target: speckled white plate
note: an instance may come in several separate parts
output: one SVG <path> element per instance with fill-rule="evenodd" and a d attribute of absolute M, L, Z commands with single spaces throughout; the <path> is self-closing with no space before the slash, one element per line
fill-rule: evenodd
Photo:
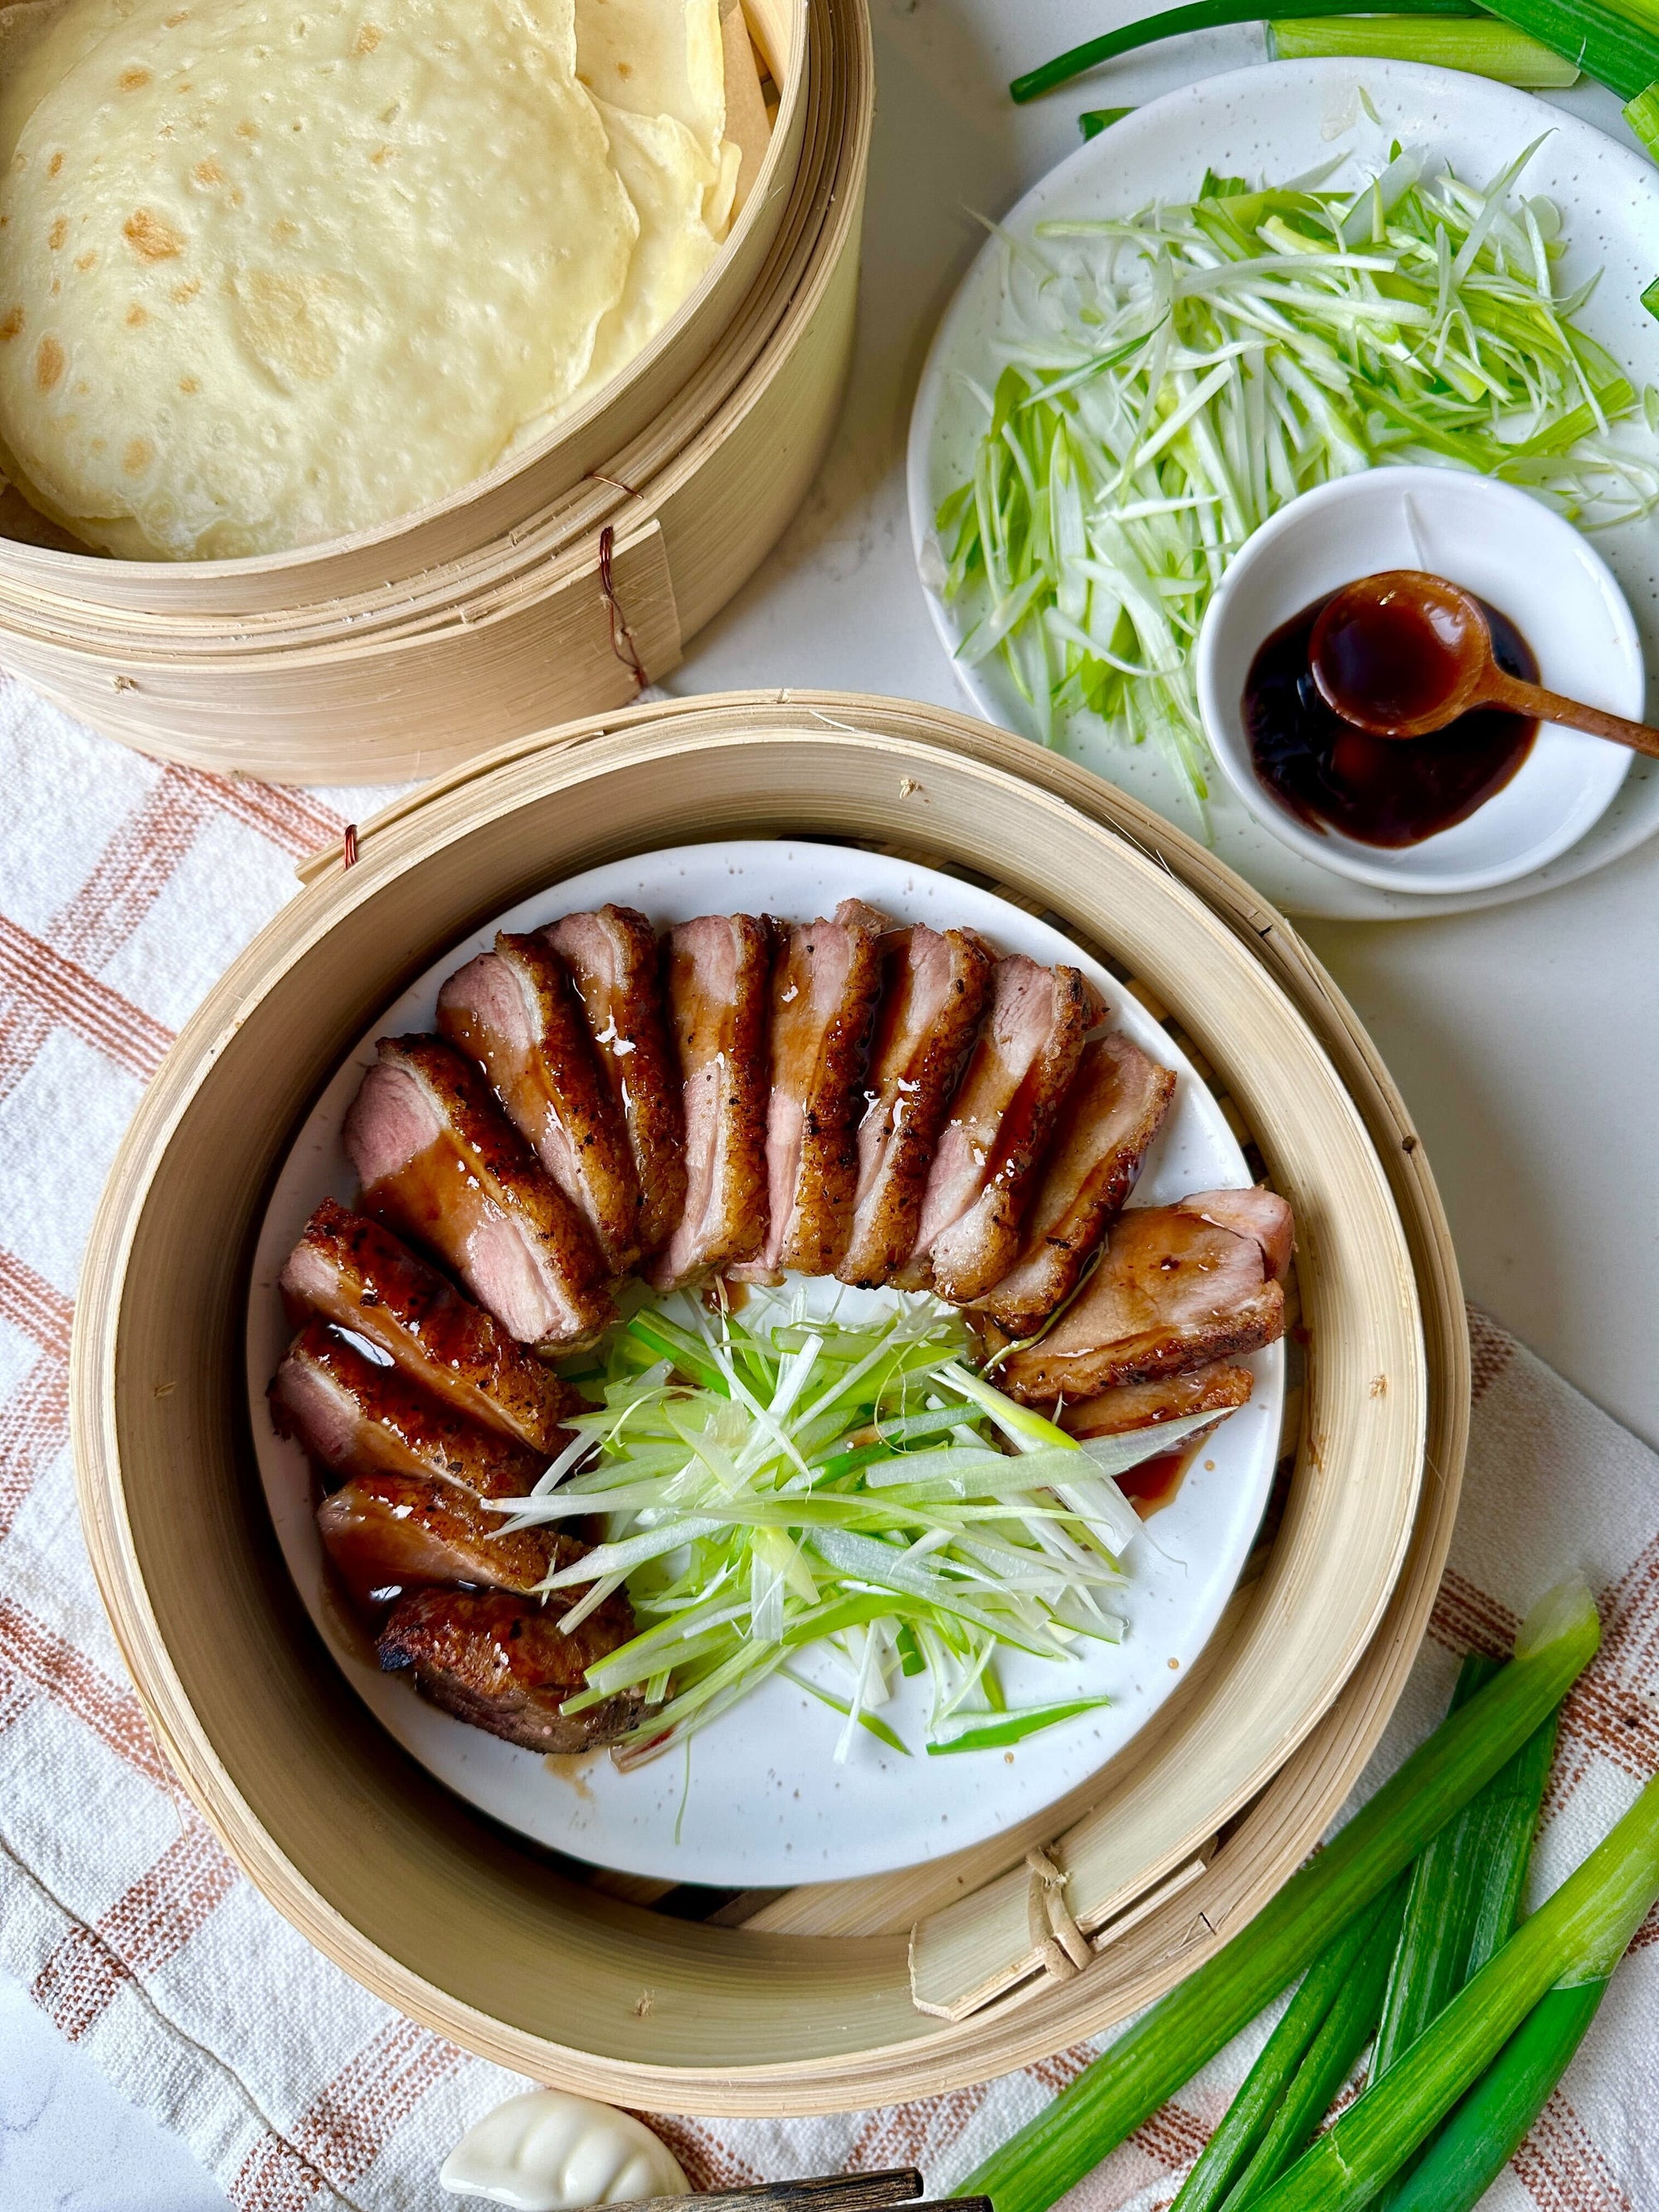
<path fill-rule="evenodd" d="M 1205 1443 L 1175 1496 L 1126 1555 L 1131 1585 L 1112 1599 L 1130 1629 L 1121 1646 L 1097 1645 L 1066 1667 L 1013 1655 L 1001 1670 L 1012 1705 L 1104 1693 L 1109 1706 L 1032 1737 L 1015 1750 L 928 1758 L 921 1752 L 924 1686 L 910 1680 L 883 1715 L 915 1749 L 904 1759 L 862 1732 L 846 1765 L 832 1762 L 841 1717 L 775 1676 L 676 1753 L 623 1776 L 605 1755 L 548 1760 L 465 1726 L 420 1699 L 404 1678 L 380 1674 L 343 1626 L 325 1579 L 306 1456 L 272 1430 L 264 1393 L 289 1337 L 276 1284 L 283 1261 L 322 1197 L 350 1200 L 356 1187 L 338 1133 L 379 1035 L 432 1027 L 441 981 L 505 929 L 522 931 L 608 900 L 642 908 L 659 926 L 711 911 L 769 911 L 804 919 L 858 895 L 902 920 L 978 928 L 1002 950 L 1080 967 L 1103 994 L 1110 1018 L 1178 1075 L 1175 1103 L 1139 1180 L 1138 1202 L 1169 1202 L 1194 1190 L 1249 1183 L 1249 1170 L 1214 1099 L 1166 1035 L 1109 975 L 1054 929 L 980 889 L 895 860 L 815 842 L 778 841 L 690 846 L 618 861 L 549 889 L 484 925 L 436 963 L 369 1029 L 301 1128 L 276 1182 L 256 1251 L 246 1335 L 250 1413 L 260 1471 L 279 1540 L 301 1597 L 349 1686 L 414 1757 L 462 1797 L 538 1842 L 623 1872 L 737 1887 L 852 1878 L 918 1863 L 983 1839 L 1068 1793 L 1129 1741 L 1169 1696 L 1209 1638 L 1249 1552 L 1272 1482 L 1284 1389 L 1282 1346 L 1254 1354 L 1255 1395 Z M 834 1664 L 815 1654 L 801 1671 L 837 1687 Z"/>
<path fill-rule="evenodd" d="M 1564 292 L 1599 270 L 1602 278 L 1579 320 L 1625 364 L 1636 386 L 1659 382 L 1659 327 L 1638 299 L 1659 264 L 1659 171 L 1629 148 L 1527 94 L 1468 75 L 1399 62 L 1316 60 L 1272 64 L 1210 77 L 1145 104 L 1059 164 L 1004 218 L 1004 229 L 1022 238 L 1044 219 L 1131 213 L 1158 198 L 1188 199 L 1207 167 L 1273 183 L 1297 175 L 1346 151 L 1352 161 L 1332 182 L 1357 181 L 1382 167 L 1391 139 L 1421 146 L 1482 185 L 1534 139 L 1547 133 L 1525 172 L 1525 189 L 1559 205 L 1569 247 L 1555 279 Z M 1349 918 L 1416 917 L 1505 902 L 1561 884 L 1617 859 L 1659 830 L 1659 763 L 1637 760 L 1607 811 L 1574 847 L 1534 872 L 1504 884 L 1456 894 L 1402 894 L 1348 879 L 1283 844 L 1255 820 L 1220 776 L 1212 775 L 1207 830 L 1215 851 L 1279 905 L 1292 912 Z M 992 343 L 1001 310 L 1003 246 L 993 239 L 973 264 L 939 326 L 921 380 L 910 428 L 907 480 L 913 541 L 924 584 L 941 572 L 931 522 L 941 499 L 965 477 L 983 416 L 963 377 L 988 386 Z M 1192 804 L 1158 752 L 1118 741 L 1097 718 L 1079 711 L 1063 720 L 1061 749 L 1191 833 L 1200 830 Z M 1594 536 L 1634 613 L 1652 683 L 1659 661 L 1659 517 Z M 957 673 L 975 708 L 1006 728 L 1026 729 L 1028 712 L 1003 664 L 996 657 Z M 961 612 L 927 588 L 927 605 L 945 648 L 953 655 L 965 631 Z"/>

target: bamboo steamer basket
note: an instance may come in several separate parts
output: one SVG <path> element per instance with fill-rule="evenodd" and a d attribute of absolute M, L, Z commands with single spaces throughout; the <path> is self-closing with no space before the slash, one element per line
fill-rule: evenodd
<path fill-rule="evenodd" d="M 479 548 L 516 527 L 614 454 L 660 416 L 720 340 L 761 274 L 788 204 L 813 107 L 806 0 L 742 0 L 752 40 L 779 92 L 779 103 L 766 159 L 721 253 L 693 294 L 619 379 L 544 439 L 463 490 L 389 525 L 280 556 L 185 563 L 118 561 L 61 550 L 10 534 L 0 537 L 0 583 L 129 614 L 253 614 L 340 598 L 393 574 L 409 577 Z M 0 0 L 1 15 L 21 0 Z"/>
<path fill-rule="evenodd" d="M 187 1790 L 260 1888 L 307 1937 L 378 1995 L 471 2049 L 528 2075 L 645 2110 L 775 2113 L 843 2108 L 945 2090 L 1040 2059 L 1125 2017 L 1189 1971 L 1267 1900 L 1337 1811 L 1383 1729 L 1423 1634 L 1449 1543 L 1466 1445 L 1469 1363 L 1456 1271 L 1434 1182 L 1403 1105 L 1356 1018 L 1285 922 L 1210 854 L 1085 770 L 959 714 L 857 695 L 746 693 L 637 708 L 511 744 L 369 824 L 349 872 L 335 854 L 234 966 L 184 1031 L 141 1104 L 99 1209 L 78 1303 L 71 1390 L 81 1507 L 100 1585 L 145 1705 Z M 1195 1879 L 1067 1980 L 1043 1979 L 960 2021 L 930 2017 L 911 2002 L 905 1928 L 1019 1856 L 1020 1838 L 975 1869 L 949 1861 L 889 1881 L 791 1893 L 736 1928 L 651 1913 L 636 1883 L 580 1877 L 459 1803 L 404 1756 L 345 1689 L 285 1575 L 254 1469 L 239 1345 L 252 1246 L 271 1177 L 310 1102 L 365 1024 L 447 945 L 514 900 L 605 859 L 696 838 L 788 833 L 871 842 L 988 875 L 1106 950 L 1177 1015 L 1238 1106 L 1297 1215 L 1310 1360 L 1304 1421 L 1282 1522 L 1224 1640 L 1094 1788 L 1096 1796 L 1168 1796 L 1180 1811 L 1169 1865 L 1221 1835 Z M 1312 1591 L 1339 1540 L 1377 1601 L 1323 1644 Z M 1285 1680 L 1285 1644 L 1319 1657 Z M 1382 1341 L 1400 1347 L 1388 1377 L 1370 1371 Z"/>
<path fill-rule="evenodd" d="M 605 404 L 590 441 L 571 425 L 544 456 L 385 532 L 270 561 L 173 564 L 116 562 L 0 539 L 0 658 L 43 693 L 91 726 L 156 755 L 221 772 L 309 783 L 404 781 L 442 772 L 509 735 L 629 702 L 678 663 L 684 643 L 739 586 L 775 540 L 806 490 L 832 431 L 850 361 L 874 81 L 865 0 L 764 0 L 787 82 L 764 171 L 726 252 L 684 313 L 721 308 L 721 330 L 698 357 L 675 350 L 677 382 L 664 393 L 654 346 Z M 751 283 L 734 299 L 724 274 L 764 238 Z"/>

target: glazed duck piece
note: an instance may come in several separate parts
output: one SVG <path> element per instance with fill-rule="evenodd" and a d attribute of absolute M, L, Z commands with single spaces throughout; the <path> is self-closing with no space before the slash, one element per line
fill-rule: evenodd
<path fill-rule="evenodd" d="M 1020 955 L 998 961 L 993 976 L 989 1008 L 948 1114 L 924 1191 L 915 1249 L 898 1279 L 908 1287 L 929 1287 L 952 1303 L 967 1304 L 988 1291 L 1015 1261 L 1033 1187 L 1066 1091 L 1078 1069 L 1086 1035 L 1102 1012 L 1099 999 L 1078 970 L 1066 967 L 1046 969 Z"/>
<path fill-rule="evenodd" d="M 407 1376 L 380 1345 L 349 1339 L 321 1320 L 311 1320 L 295 1338 L 269 1389 L 271 1416 L 279 1434 L 296 1440 L 319 1465 L 337 1479 L 382 1474 L 459 1486 L 483 1497 L 522 1497 L 543 1473 L 550 1457 L 462 1414 Z"/>
<path fill-rule="evenodd" d="M 989 996 L 995 957 L 975 932 L 954 929 L 941 933 L 920 925 L 893 933 L 883 940 L 883 986 L 863 1093 L 864 1109 L 857 1131 L 857 1177 L 849 1243 L 836 1271 L 843 1282 L 865 1285 L 884 1284 L 900 1269 L 916 1245 L 925 1188 L 941 1130 Z"/>
<path fill-rule="evenodd" d="M 850 1237 L 858 1167 L 856 1126 L 863 1101 L 860 1086 L 883 979 L 879 927 L 860 917 L 787 926 L 780 930 L 771 979 L 770 1083 L 766 1140 L 769 1220 L 766 1239 L 755 1260 L 732 1271 L 749 1280 L 775 1281 L 785 1268 L 813 1276 L 834 1273 Z"/>
<path fill-rule="evenodd" d="M 687 1192 L 683 1212 L 648 1279 L 659 1291 L 673 1288 L 757 1257 L 768 1235 L 766 1130 L 769 1085 L 768 1042 L 771 932 L 768 921 L 747 915 L 702 917 L 673 928 L 667 941 L 668 1004 L 682 1071 Z"/>
<path fill-rule="evenodd" d="M 317 1514 L 318 1528 L 331 1563 L 354 1601 L 365 1609 L 390 1604 L 410 1589 L 462 1583 L 529 1595 L 547 1575 L 581 1557 L 581 1547 L 572 1537 L 539 1528 L 506 1534 L 504 1518 L 452 1484 L 386 1472 L 357 1477 L 322 1501 Z"/>
<path fill-rule="evenodd" d="M 562 960 L 545 938 L 500 933 L 494 951 L 480 955 L 446 981 L 438 1000 L 438 1026 L 453 1044 L 479 1064 L 506 1113 L 558 1187 L 584 1217 L 612 1276 L 626 1272 L 640 1256 L 641 1190 L 622 1114 L 589 1036 L 583 1005 Z"/>
<path fill-rule="evenodd" d="M 1218 1419 L 1248 1402 L 1254 1385 L 1250 1370 L 1219 1360 L 1184 1372 L 1161 1376 L 1147 1382 L 1121 1384 L 1063 1408 L 1060 1425 L 1079 1438 L 1114 1436 L 1204 1413 L 1213 1413 Z"/>
<path fill-rule="evenodd" d="M 471 1303 L 382 1225 L 330 1200 L 317 1208 L 285 1266 L 280 1285 L 293 1322 L 314 1314 L 367 1341 L 451 1412 L 525 1446 L 544 1466 L 562 1448 L 561 1418 L 576 1401 L 564 1383 L 511 1339 L 493 1316 Z"/>
<path fill-rule="evenodd" d="M 1179 1201 L 1180 1209 L 1243 1237 L 1252 1237 L 1261 1244 L 1265 1271 L 1269 1279 L 1282 1283 L 1288 1275 L 1294 1249 L 1293 1218 L 1290 1205 L 1276 1193 L 1261 1187 L 1213 1190 L 1189 1195 Z"/>
<path fill-rule="evenodd" d="M 428 1698 L 459 1718 L 509 1741 L 541 1753 L 569 1753 L 605 1745 L 626 1733 L 645 1709 L 639 1692 L 623 1692 L 570 1718 L 561 1715 L 560 1705 L 584 1686 L 585 1670 L 629 1639 L 634 1632 L 631 1609 L 620 1594 L 611 1596 L 568 1635 L 562 1630 L 557 1606 L 501 1591 L 432 1589 L 405 1595 L 393 1607 L 377 1641 L 380 1666 L 387 1671 L 412 1668 L 417 1686 Z"/>
<path fill-rule="evenodd" d="M 608 905 L 596 911 L 568 915 L 540 933 L 564 962 L 581 1001 L 592 1043 L 624 1125 L 641 1200 L 636 1231 L 641 1251 L 648 1256 L 659 1249 L 678 1222 L 684 1206 L 686 1179 L 680 1073 L 665 1011 L 659 951 L 655 933 L 646 916 L 630 908 Z"/>
<path fill-rule="evenodd" d="M 979 1304 L 988 1317 L 1012 1339 L 1030 1335 L 1075 1287 L 1085 1262 L 1133 1188 L 1174 1096 L 1175 1075 L 1155 1062 L 1120 1030 L 1087 1044 L 1065 1102 L 1015 1263 Z"/>
<path fill-rule="evenodd" d="M 1030 1405 L 1088 1398 L 1120 1384 L 1141 1382 L 1234 1358 L 1276 1340 L 1284 1331 L 1284 1295 L 1280 1284 L 1267 1274 L 1264 1245 L 1256 1234 L 1239 1235 L 1186 1208 L 1188 1203 L 1171 1207 L 1132 1209 L 1121 1215 L 1110 1233 L 1101 1264 L 1076 1301 L 1039 1343 L 1010 1356 L 999 1371 L 1003 1389 Z M 1283 1241 L 1290 1237 L 1290 1208 L 1273 1194 L 1263 1192 L 1255 1214 L 1265 1224 L 1271 1212 Z"/>
<path fill-rule="evenodd" d="M 477 1067 L 452 1045 L 434 1036 L 380 1039 L 379 1064 L 368 1071 L 343 1126 L 344 1144 L 362 1182 L 362 1210 L 430 1248 L 453 1268 L 468 1291 L 521 1343 L 562 1350 L 592 1340 L 611 1316 L 604 1260 L 586 1222 L 500 1110 Z"/>

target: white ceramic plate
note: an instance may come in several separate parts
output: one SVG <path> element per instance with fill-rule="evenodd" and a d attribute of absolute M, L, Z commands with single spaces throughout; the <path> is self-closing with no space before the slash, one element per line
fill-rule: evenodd
<path fill-rule="evenodd" d="M 1018 238 L 1053 217 L 1131 213 L 1157 198 L 1188 199 L 1206 169 L 1281 181 L 1348 151 L 1352 164 L 1332 181 L 1357 180 L 1382 167 L 1391 138 L 1421 146 L 1482 184 L 1542 131 L 1549 133 L 1526 170 L 1526 189 L 1559 204 L 1570 246 L 1556 279 L 1564 290 L 1602 270 L 1582 325 L 1625 363 L 1637 387 L 1659 380 L 1659 329 L 1638 296 L 1653 276 L 1659 232 L 1659 175 L 1645 160 L 1589 125 L 1518 91 L 1471 76 L 1406 64 L 1370 60 L 1280 63 L 1218 75 L 1147 103 L 1060 163 L 1006 216 L 1003 228 Z M 1401 893 L 1347 879 L 1285 845 L 1256 822 L 1220 776 L 1212 775 L 1208 836 L 1218 855 L 1290 911 L 1355 918 L 1416 916 L 1488 904 L 1553 887 L 1614 860 L 1659 829 L 1659 763 L 1638 761 L 1597 823 L 1569 851 L 1524 878 L 1482 890 L 1437 896 Z M 977 257 L 940 324 L 922 374 L 910 426 L 907 480 L 913 541 L 923 581 L 939 573 L 931 522 L 940 500 L 964 477 L 982 416 L 963 377 L 984 383 L 1000 308 L 1002 246 L 994 239 Z M 1061 749 L 1192 833 L 1200 830 L 1190 801 L 1154 750 L 1121 744 L 1095 718 L 1078 712 L 1062 724 Z M 1650 672 L 1659 668 L 1659 518 L 1595 535 L 1632 610 Z M 1026 710 L 1000 659 L 957 673 L 975 708 L 1005 727 L 1024 729 Z M 960 613 L 927 590 L 927 605 L 945 648 L 953 654 L 963 634 Z"/>
<path fill-rule="evenodd" d="M 928 1758 L 921 1753 L 922 1683 L 911 1681 L 884 1714 L 917 1751 L 903 1759 L 862 1733 L 847 1764 L 832 1763 L 840 1716 L 775 1676 L 676 1753 L 624 1777 L 605 1755 L 547 1760 L 464 1725 L 420 1699 L 403 1678 L 381 1675 L 343 1628 L 325 1580 L 306 1457 L 272 1431 L 264 1392 L 289 1340 L 276 1285 L 283 1262 L 324 1195 L 350 1200 L 356 1182 L 339 1143 L 339 1127 L 380 1035 L 431 1027 L 441 981 L 505 928 L 521 931 L 609 900 L 641 907 L 660 926 L 708 911 L 769 911 L 805 918 L 859 895 L 902 920 L 977 927 L 1003 950 L 1079 966 L 1103 994 L 1111 1018 L 1178 1075 L 1176 1101 L 1137 1188 L 1139 1202 L 1169 1202 L 1193 1190 L 1248 1183 L 1249 1171 L 1215 1101 L 1167 1036 L 1112 977 L 1054 929 L 978 889 L 901 861 L 820 843 L 778 841 L 690 846 L 621 860 L 549 889 L 485 925 L 432 966 L 368 1031 L 302 1125 L 278 1177 L 257 1245 L 246 1332 L 249 1402 L 258 1465 L 278 1537 L 303 1601 L 351 1687 L 416 1759 L 465 1799 L 538 1842 L 623 1872 L 742 1888 L 861 1876 L 926 1860 L 980 1841 L 1066 1795 L 1127 1743 L 1170 1694 L 1208 1639 L 1249 1551 L 1272 1483 L 1284 1389 L 1282 1346 L 1255 1354 L 1255 1394 L 1196 1454 L 1174 1501 L 1156 1516 L 1126 1557 L 1131 1585 L 1113 1599 L 1129 1623 L 1128 1638 L 1066 1667 L 1013 1656 L 1002 1670 L 1012 1705 L 1105 1693 L 1110 1705 L 1000 1752 Z M 819 1658 L 806 1671 L 836 1686 L 834 1665 Z"/>

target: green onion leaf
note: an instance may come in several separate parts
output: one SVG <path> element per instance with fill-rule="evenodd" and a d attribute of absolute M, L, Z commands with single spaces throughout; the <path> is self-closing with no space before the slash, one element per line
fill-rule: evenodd
<path fill-rule="evenodd" d="M 1225 1947 L 1141 2016 L 1121 2039 L 960 2186 L 957 2194 L 989 2194 L 1000 2212 L 1045 2212 L 1304 1969 L 1338 1928 L 1392 1884 L 1431 1838 L 1520 1747 L 1556 1706 L 1599 1646 L 1599 1623 L 1589 1592 L 1578 1583 L 1552 1592 L 1523 1624 L 1515 1657 L 1491 1683 L 1444 1723 L 1346 1824 Z M 1406 2075 L 1413 2053 L 1395 2071 Z"/>
<path fill-rule="evenodd" d="M 995 1719 L 964 1723 L 928 1743 L 927 1751 L 931 1756 L 1000 1748 L 1017 1743 L 1042 1730 L 1087 1712 L 1101 1709 L 1110 1702 L 1107 1698 L 1098 1697 L 1009 1711 Z"/>

